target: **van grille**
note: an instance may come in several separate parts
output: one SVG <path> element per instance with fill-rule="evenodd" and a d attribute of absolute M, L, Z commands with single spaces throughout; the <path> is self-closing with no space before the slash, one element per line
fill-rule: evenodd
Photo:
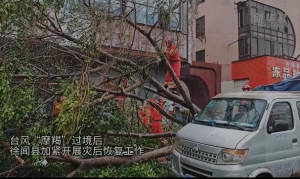
<path fill-rule="evenodd" d="M 182 154 L 197 160 L 199 160 L 207 163 L 216 164 L 217 160 L 217 154 L 214 154 L 202 151 L 201 150 L 199 151 L 194 150 L 193 148 L 187 147 L 183 145 L 181 145 Z"/>
<path fill-rule="evenodd" d="M 198 178 L 207 178 L 211 177 L 213 173 L 209 171 L 208 171 L 195 167 L 192 166 L 184 163 L 182 162 L 181 161 L 182 169 L 183 174 L 188 174 Z"/>

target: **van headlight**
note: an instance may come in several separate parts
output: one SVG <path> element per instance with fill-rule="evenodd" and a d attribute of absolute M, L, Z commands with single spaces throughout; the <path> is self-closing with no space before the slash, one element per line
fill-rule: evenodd
<path fill-rule="evenodd" d="M 181 153 L 182 149 L 181 151 L 180 142 L 180 140 L 176 137 L 174 142 L 174 146 L 175 150 Z"/>
<path fill-rule="evenodd" d="M 223 149 L 219 154 L 217 160 L 217 164 L 235 164 L 239 164 L 244 162 L 246 158 L 248 151 L 249 150 L 237 150 L 227 149 Z"/>

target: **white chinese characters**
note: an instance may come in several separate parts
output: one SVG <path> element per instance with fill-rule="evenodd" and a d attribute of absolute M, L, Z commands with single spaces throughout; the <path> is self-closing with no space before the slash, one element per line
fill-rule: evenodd
<path fill-rule="evenodd" d="M 273 13 L 263 14 L 265 13 L 256 13 L 254 16 L 253 21 L 257 26 L 261 27 L 270 28 L 270 27 L 275 28 L 283 27 L 287 25 L 287 19 L 288 19 L 286 14 L 280 13 L 279 14 Z M 277 19 L 276 20 L 276 15 L 279 18 Z"/>
<path fill-rule="evenodd" d="M 275 78 L 281 78 L 280 72 L 280 68 L 276 67 L 272 67 L 272 72 L 273 70 L 272 77 Z"/>
<path fill-rule="evenodd" d="M 69 146 L 61 145 L 65 136 L 36 136 L 36 139 L 38 139 L 37 145 L 30 145 L 29 136 L 21 136 L 20 138 L 13 136 L 10 141 L 10 146 L 11 144 L 10 150 L 11 156 L 41 156 L 43 157 L 52 156 L 69 155 L 78 157 L 87 156 L 127 156 L 142 155 L 144 152 L 144 148 L 135 146 L 129 146 L 125 147 L 119 146 L 112 147 L 106 146 L 102 146 L 103 142 L 102 136 L 72 136 L 72 142 L 71 140 L 72 145 Z M 47 160 L 44 160 L 45 164 L 42 165 L 47 165 Z"/>
<path fill-rule="evenodd" d="M 283 68 L 283 79 L 286 79 L 290 78 L 290 69 L 288 68 Z"/>
<path fill-rule="evenodd" d="M 285 80 L 290 78 L 293 77 L 298 76 L 300 74 L 299 69 L 285 67 L 283 68 L 276 67 L 272 67 L 272 77 L 275 78 L 281 78 Z M 292 65 L 291 66 L 291 67 L 295 67 L 299 68 L 299 64 L 292 63 L 286 66 Z"/>

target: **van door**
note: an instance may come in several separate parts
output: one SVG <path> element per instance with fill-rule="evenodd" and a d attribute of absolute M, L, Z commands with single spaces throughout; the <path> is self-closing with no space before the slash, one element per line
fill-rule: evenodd
<path fill-rule="evenodd" d="M 269 117 L 267 121 L 265 133 L 266 137 L 266 164 L 268 168 L 272 171 L 274 177 L 291 177 L 295 163 L 298 167 L 299 164 L 297 160 L 299 151 L 299 142 L 300 138 L 296 130 L 299 123 L 298 120 L 295 124 L 295 119 L 299 120 L 299 118 L 296 107 L 296 101 L 292 99 L 279 99 L 273 101 L 270 108 Z M 281 123 L 280 125 L 274 126 L 275 123 Z M 288 126 L 282 124 L 283 123 L 288 124 Z M 282 126 L 287 126 L 283 128 Z"/>

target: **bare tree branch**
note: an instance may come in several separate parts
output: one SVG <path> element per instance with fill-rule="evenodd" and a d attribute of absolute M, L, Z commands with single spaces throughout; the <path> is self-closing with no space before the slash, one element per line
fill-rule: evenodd
<path fill-rule="evenodd" d="M 48 79 L 57 78 L 66 78 L 70 77 L 79 76 L 81 75 L 81 72 L 76 72 L 78 73 L 68 74 L 57 74 L 43 75 L 34 76 L 37 78 L 50 78 Z M 89 70 L 90 73 L 96 73 L 104 69 L 105 67 L 106 66 L 102 66 Z M 14 77 L 19 78 L 27 78 L 30 76 L 26 74 L 17 74 L 15 75 L 14 76 Z"/>
<path fill-rule="evenodd" d="M 142 81 L 140 81 L 124 89 L 120 92 L 116 94 L 118 95 L 122 95 L 126 93 L 130 92 L 134 90 L 138 87 L 143 85 L 146 82 Z M 96 104 L 102 103 L 106 101 L 110 101 L 109 100 L 114 98 L 117 97 L 113 94 L 109 95 L 104 97 L 105 98 L 100 99 L 96 99 L 89 105 L 93 106 L 98 105 Z M 101 92 L 107 92 L 111 93 L 109 92 L 111 91 L 98 88 L 91 88 L 97 90 Z"/>
<path fill-rule="evenodd" d="M 181 84 L 174 71 L 171 66 L 166 57 L 162 51 L 152 37 L 144 30 L 135 23 L 130 20 L 131 19 L 126 18 L 126 22 L 136 29 L 143 35 L 148 39 L 157 52 L 161 59 L 166 65 L 167 66 L 167 70 L 169 70 L 170 74 L 171 75 L 181 94 L 186 103 L 190 110 L 192 114 L 193 115 L 197 114 L 196 110 L 195 110 L 193 105 L 191 101 L 188 97 L 186 93 L 185 93 Z"/>
<path fill-rule="evenodd" d="M 163 59 L 167 66 L 170 71 L 170 73 L 173 78 L 179 89 L 181 89 L 181 93 L 185 102 L 185 103 L 180 102 L 180 104 L 181 104 L 188 107 L 191 111 L 192 115 L 194 115 L 197 113 L 194 107 L 189 98 L 188 98 L 181 85 L 172 68 L 169 63 L 166 59 L 165 55 L 162 52 L 158 47 L 156 43 L 152 38 L 151 36 L 147 35 L 146 31 L 145 31 L 128 19 L 126 19 L 127 22 L 134 27 L 141 33 L 146 37 L 147 37 L 150 42 L 158 52 L 159 56 Z M 101 53 L 105 55 L 109 58 L 125 64 L 129 65 L 143 73 L 142 69 L 138 68 L 138 65 L 131 61 L 126 59 L 116 57 L 102 50 L 100 50 Z M 50 31 L 51 32 L 66 38 L 66 39 L 71 41 L 75 43 L 81 43 L 80 41 L 76 39 L 61 32 L 58 32 L 51 28 L 46 26 L 39 23 L 37 23 L 38 27 L 42 29 L 46 29 Z M 157 81 L 152 78 L 151 77 L 150 82 L 153 86 L 157 87 L 158 90 L 163 91 L 163 93 L 168 94 L 167 96 L 170 97 L 170 96 L 174 97 L 176 95 L 174 95 L 163 88 Z M 176 81 L 177 78 L 177 83 Z M 180 100 L 175 100 L 178 101 Z"/>
<path fill-rule="evenodd" d="M 120 92 L 119 92 L 108 90 L 103 89 L 99 88 L 93 88 L 94 90 L 102 92 L 107 92 L 111 94 L 113 94 L 109 96 L 113 96 L 122 95 L 127 96 L 134 99 L 138 100 L 142 102 L 146 100 L 145 99 L 133 94 L 129 93 L 128 92 L 124 90 L 124 93 Z M 177 119 L 172 116 L 162 109 L 161 110 L 160 106 L 155 103 L 152 103 L 154 102 L 148 100 L 148 101 L 150 104 L 152 106 L 157 109 L 160 113 L 161 114 L 171 120 L 179 124 L 183 125 L 187 124 L 185 122 Z M 114 97 L 110 97 L 112 98 Z"/>
<path fill-rule="evenodd" d="M 96 167 L 100 167 L 108 165 L 113 166 L 120 166 L 124 164 L 127 164 L 134 163 L 147 160 L 152 159 L 163 157 L 170 155 L 173 147 L 171 146 L 161 148 L 143 154 L 139 156 L 121 157 L 114 156 L 110 156 L 94 158 L 84 159 L 80 159 L 73 157 L 69 156 L 64 159 L 66 160 L 59 159 L 59 161 L 63 161 L 65 162 L 74 164 L 81 167 L 82 168 Z M 49 156 L 45 159 L 53 160 L 53 156 Z M 54 160 L 58 160 L 56 156 Z"/>

